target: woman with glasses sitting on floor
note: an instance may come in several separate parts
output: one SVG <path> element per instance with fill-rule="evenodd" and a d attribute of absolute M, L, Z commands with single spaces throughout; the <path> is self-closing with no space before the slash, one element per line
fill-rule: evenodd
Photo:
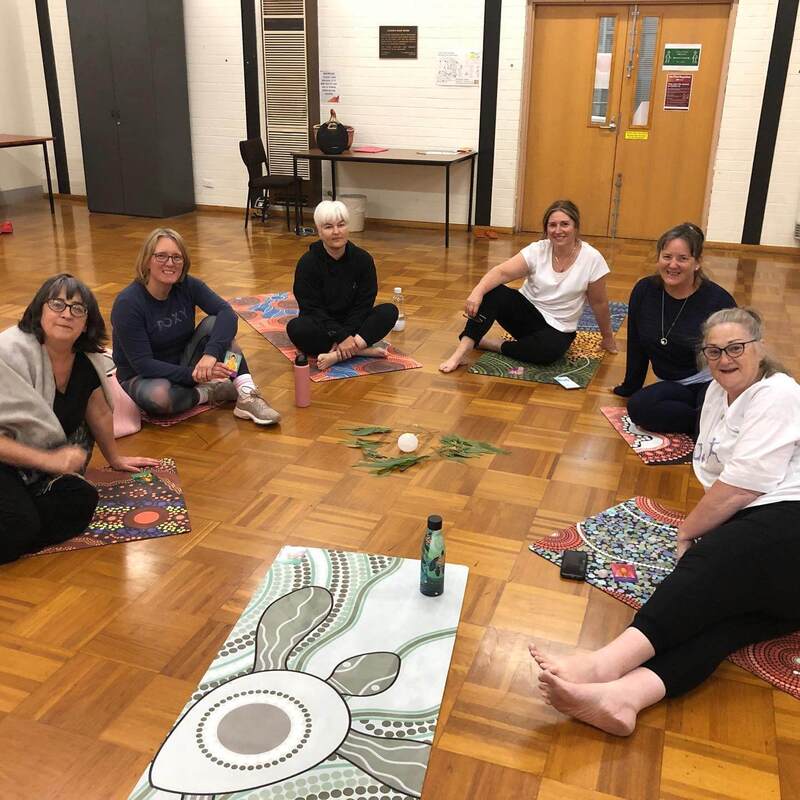
<path fill-rule="evenodd" d="M 246 361 L 234 339 L 237 331 L 237 317 L 229 304 L 202 281 L 189 275 L 190 259 L 182 238 L 176 231 L 159 227 L 146 238 L 137 259 L 135 280 L 118 295 L 112 308 L 113 354 L 119 383 L 141 409 L 153 416 L 178 414 L 205 402 L 214 405 L 236 401 L 234 415 L 264 426 L 278 422 L 281 415 L 269 406 L 255 385 Z M 223 362 L 227 351 L 235 352 L 239 367 L 231 369 Z M 195 327 L 195 314 L 198 306 L 207 316 Z"/>
<path fill-rule="evenodd" d="M 613 389 L 616 395 L 627 398 L 628 415 L 637 426 L 653 432 L 695 434 L 704 395 L 711 378 L 707 368 L 697 369 L 696 354 L 702 323 L 715 311 L 736 306 L 734 298 L 724 289 L 703 275 L 701 262 L 705 235 L 697 225 L 686 222 L 665 232 L 657 242 L 657 272 L 638 281 L 631 293 L 629 302 L 626 373 L 623 383 Z M 643 388 L 649 365 L 659 380 Z"/>
<path fill-rule="evenodd" d="M 379 343 L 392 329 L 398 317 L 398 309 L 391 303 L 374 305 L 378 289 L 377 273 L 372 255 L 348 240 L 349 211 L 342 201 L 322 201 L 314 210 L 314 220 L 320 237 L 299 260 L 296 269 L 293 290 L 299 309 L 298 316 L 290 320 L 286 328 L 288 337 L 300 352 L 317 357 L 317 367 L 326 369 L 341 361 L 357 356 L 385 358 L 388 352 Z"/>
<path fill-rule="evenodd" d="M 465 303 L 465 315 L 468 319 L 454 353 L 438 368 L 447 374 L 466 364 L 467 354 L 475 348 L 497 352 L 521 361 L 543 365 L 555 362 L 565 354 L 576 335 L 577 325 L 585 303 L 590 304 L 602 333 L 602 348 L 617 353 L 609 312 L 605 277 L 610 271 L 603 256 L 593 247 L 579 238 L 580 218 L 578 208 L 570 200 L 557 200 L 543 214 L 544 239 L 529 245 L 516 255 L 489 270 L 474 288 Z M 513 337 L 513 342 L 486 335 L 495 321 Z M 521 278 L 526 280 L 518 291 L 505 284 Z"/>
<path fill-rule="evenodd" d="M 734 308 L 718 311 L 703 324 L 703 352 L 713 379 L 705 396 L 693 462 L 695 473 L 706 493 L 680 526 L 677 535 L 678 563 L 634 617 L 631 626 L 609 644 L 597 651 L 563 657 L 552 656 L 531 644 L 531 654 L 542 669 L 538 683 L 547 702 L 559 710 L 612 734 L 627 735 L 633 731 L 638 712 L 666 697 L 679 697 L 704 681 L 727 655 L 742 647 L 800 630 L 800 538 L 796 529 L 800 510 L 800 386 L 765 354 L 760 316 L 752 310 Z"/>
<path fill-rule="evenodd" d="M 105 363 L 101 355 L 107 332 L 94 295 L 88 287 L 69 274 L 60 274 L 43 283 L 17 325 L 0 333 L 0 545 L 0 562 L 4 563 L 78 535 L 88 527 L 99 498 L 94 486 L 81 477 L 96 441 L 111 468 L 131 472 L 159 463 L 153 459 L 120 455 L 113 433 L 111 401 L 105 385 Z"/>

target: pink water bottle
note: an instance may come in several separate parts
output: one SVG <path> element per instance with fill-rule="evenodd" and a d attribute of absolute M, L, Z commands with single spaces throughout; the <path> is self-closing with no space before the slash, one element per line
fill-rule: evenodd
<path fill-rule="evenodd" d="M 294 364 L 295 403 L 297 407 L 304 408 L 309 406 L 311 402 L 310 377 L 310 369 L 308 360 L 306 355 L 302 353 L 298 353 L 295 359 Z"/>

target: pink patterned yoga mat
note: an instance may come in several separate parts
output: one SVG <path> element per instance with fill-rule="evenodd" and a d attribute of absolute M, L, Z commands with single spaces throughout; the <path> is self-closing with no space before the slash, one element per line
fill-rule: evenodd
<path fill-rule="evenodd" d="M 150 416 L 142 411 L 142 420 L 153 425 L 161 427 L 168 427 L 174 425 L 217 407 L 206 403 L 198 405 L 178 414 L 167 416 Z"/>
<path fill-rule="evenodd" d="M 667 574 L 675 567 L 676 528 L 685 517 L 682 513 L 671 510 L 648 498 L 638 496 L 534 542 L 529 547 L 532 551 L 556 565 L 560 565 L 563 550 L 576 549 L 588 552 L 587 582 L 635 609 L 640 608 Z M 728 657 L 732 662 L 756 675 L 782 691 L 800 699 L 800 631 L 793 634 L 742 648 Z M 635 569 L 635 579 L 618 580 L 611 571 L 611 563 L 631 564 Z"/>
<path fill-rule="evenodd" d="M 84 533 L 60 544 L 51 546 L 30 555 L 48 554 L 152 538 L 158 538 L 186 533 L 192 530 L 174 459 L 165 458 L 155 467 L 145 469 L 135 474 L 104 469 L 89 469 L 84 477 L 98 488 L 100 498 L 92 520 Z"/>
<path fill-rule="evenodd" d="M 288 359 L 293 362 L 298 352 L 286 334 L 286 326 L 289 320 L 297 316 L 298 306 L 291 292 L 277 293 L 233 298 L 229 302 L 238 315 L 272 344 Z M 334 365 L 326 370 L 317 369 L 315 358 L 310 358 L 311 381 L 319 382 L 418 368 L 422 366 L 419 362 L 388 344 L 388 357 L 384 359 L 380 358 L 356 357 Z"/>
<path fill-rule="evenodd" d="M 664 465 L 691 464 L 695 443 L 691 436 L 679 433 L 654 433 L 638 427 L 631 420 L 624 407 L 602 407 L 601 412 L 637 455 L 647 464 Z"/>

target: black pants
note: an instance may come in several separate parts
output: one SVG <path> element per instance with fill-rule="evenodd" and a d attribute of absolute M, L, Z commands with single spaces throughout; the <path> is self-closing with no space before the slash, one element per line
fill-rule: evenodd
<path fill-rule="evenodd" d="M 679 696 L 703 682 L 724 658 L 739 648 L 800 630 L 800 533 L 797 528 L 800 511 L 800 501 L 789 501 L 744 509 L 694 544 L 635 616 L 632 625 L 643 633 L 654 647 L 656 655 L 643 665 L 661 677 L 670 697 Z"/>
<path fill-rule="evenodd" d="M 313 356 L 329 352 L 338 343 L 322 324 L 307 314 L 293 318 L 289 321 L 286 328 L 288 337 L 300 352 Z M 348 335 L 359 335 L 370 346 L 382 340 L 392 329 L 398 317 L 398 308 L 389 302 L 375 306 L 365 320 L 354 329 L 348 331 Z"/>
<path fill-rule="evenodd" d="M 698 383 L 686 386 L 673 381 L 660 381 L 643 388 L 633 394 L 627 401 L 628 414 L 636 425 L 649 431 L 665 433 L 682 433 L 696 437 L 700 413 L 709 382 Z"/>
<path fill-rule="evenodd" d="M 576 332 L 561 332 L 550 326 L 536 307 L 519 292 L 504 285 L 500 285 L 485 295 L 475 318 L 469 320 L 459 338 L 467 336 L 478 344 L 496 320 L 516 341 L 502 342 L 501 349 L 503 355 L 533 364 L 551 364 L 563 356 L 576 336 Z"/>
<path fill-rule="evenodd" d="M 15 467 L 0 463 L 0 563 L 6 563 L 17 559 L 25 553 L 34 552 L 48 546 L 60 543 L 83 532 L 90 522 L 98 501 L 98 493 L 95 487 L 84 479 L 74 475 L 53 476 L 30 486 L 25 485 Z"/>
<path fill-rule="evenodd" d="M 200 397 L 195 387 L 174 383 L 165 378 L 145 378 L 136 375 L 120 385 L 141 409 L 151 416 L 158 416 L 179 414 L 199 404 Z M 184 349 L 179 364 L 193 369 L 204 354 L 205 347 L 209 339 L 216 320 L 216 316 L 206 316 L 197 326 L 192 337 Z M 249 369 L 243 354 L 238 371 L 238 375 L 249 374 Z M 233 344 L 229 344 L 228 348 L 235 352 L 242 352 Z"/>

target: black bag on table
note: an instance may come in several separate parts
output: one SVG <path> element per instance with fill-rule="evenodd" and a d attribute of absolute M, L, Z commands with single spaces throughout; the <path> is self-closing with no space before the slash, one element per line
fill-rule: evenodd
<path fill-rule="evenodd" d="M 348 132 L 346 126 L 342 124 L 337 120 L 335 111 L 331 108 L 329 121 L 320 125 L 316 135 L 317 146 L 323 153 L 331 155 L 343 153 L 347 148 L 348 144 Z"/>

